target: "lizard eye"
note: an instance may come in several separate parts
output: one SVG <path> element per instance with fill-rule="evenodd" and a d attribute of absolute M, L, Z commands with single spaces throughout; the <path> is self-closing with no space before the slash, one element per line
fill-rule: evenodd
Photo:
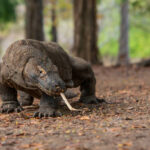
<path fill-rule="evenodd" d="M 38 66 L 38 71 L 39 69 L 40 76 L 42 76 L 46 75 L 46 71 L 40 66 Z"/>

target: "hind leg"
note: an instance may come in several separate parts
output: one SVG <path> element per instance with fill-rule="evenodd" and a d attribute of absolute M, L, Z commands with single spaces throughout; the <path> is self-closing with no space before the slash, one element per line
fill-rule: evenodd
<path fill-rule="evenodd" d="M 91 78 L 89 78 L 85 79 L 82 83 L 81 81 L 80 89 L 81 93 L 80 100 L 78 101 L 89 104 L 92 103 L 97 103 L 99 102 L 96 97 L 95 94 L 95 87 L 96 81 L 94 76 L 92 77 L 91 75 Z"/>
<path fill-rule="evenodd" d="M 21 105 L 22 106 L 29 106 L 33 104 L 34 98 L 30 95 L 22 91 L 18 91 L 20 98 L 19 96 L 19 101 Z"/>
<path fill-rule="evenodd" d="M 17 91 L 13 88 L 11 88 L 7 86 L 0 84 L 0 93 L 2 101 L 2 104 L 0 109 L 1 113 L 6 113 L 17 112 L 21 112 L 23 110 L 19 103 L 17 99 Z"/>
<path fill-rule="evenodd" d="M 72 75 L 73 73 L 73 79 L 75 86 L 80 86 L 81 95 L 80 100 L 81 102 L 86 103 L 99 103 L 100 101 L 96 98 L 95 93 L 96 80 L 94 74 L 94 73 L 91 67 L 87 62 L 82 59 L 78 58 L 74 58 L 70 59 L 72 60 L 72 66 L 73 70 Z"/>
<path fill-rule="evenodd" d="M 91 68 L 90 70 L 92 71 L 87 72 L 87 79 L 85 75 L 84 77 L 84 80 L 81 80 L 80 88 L 81 94 L 79 101 L 87 104 L 96 103 L 96 104 L 100 102 L 99 99 L 96 98 L 95 93 L 96 80 L 93 72 Z"/>

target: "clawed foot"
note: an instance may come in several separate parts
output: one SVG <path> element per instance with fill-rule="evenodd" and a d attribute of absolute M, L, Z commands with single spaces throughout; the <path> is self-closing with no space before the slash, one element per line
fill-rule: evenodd
<path fill-rule="evenodd" d="M 43 107 L 45 108 L 39 108 L 39 110 L 38 111 L 34 113 L 33 117 L 40 117 L 38 118 L 47 117 L 55 117 L 62 116 L 61 112 L 53 108 L 47 107 Z"/>
<path fill-rule="evenodd" d="M 99 99 L 94 96 L 89 96 L 85 97 L 81 97 L 79 101 L 86 104 L 95 104 L 103 103 L 107 102 L 103 99 Z"/>
<path fill-rule="evenodd" d="M 23 111 L 23 109 L 18 102 L 6 102 L 8 103 L 3 103 L 0 109 L 0 112 L 3 113 L 7 113 L 18 112 L 16 113 Z"/>

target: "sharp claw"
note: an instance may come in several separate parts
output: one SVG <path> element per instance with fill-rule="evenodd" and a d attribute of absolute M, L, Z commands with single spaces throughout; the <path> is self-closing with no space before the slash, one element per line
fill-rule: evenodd
<path fill-rule="evenodd" d="M 35 112 L 33 116 L 34 117 L 38 117 L 39 113 L 40 112 Z"/>
<path fill-rule="evenodd" d="M 19 110 L 17 107 L 16 109 L 14 109 L 15 114 L 16 113 L 19 113 L 18 109 Z"/>
<path fill-rule="evenodd" d="M 4 113 L 4 110 L 2 108 L 1 113 Z"/>
<path fill-rule="evenodd" d="M 48 117 L 52 117 L 52 114 L 50 113 L 49 112 Z"/>
<path fill-rule="evenodd" d="M 39 113 L 39 118 L 42 118 L 43 116 L 43 114 L 41 113 Z"/>
<path fill-rule="evenodd" d="M 50 117 L 56 117 L 56 114 L 54 113 L 50 115 L 52 116 Z"/>
<path fill-rule="evenodd" d="M 5 112 L 8 114 L 14 110 L 9 109 Z"/>
<path fill-rule="evenodd" d="M 43 118 L 52 117 L 62 116 L 62 113 L 59 111 L 54 112 L 56 111 L 49 112 L 51 111 L 47 112 L 43 112 L 37 111 L 39 112 L 35 112 L 33 116 L 33 117 L 37 118 L 36 117 L 40 118 L 45 117 Z"/>
<path fill-rule="evenodd" d="M 95 97 L 89 96 L 91 97 L 81 97 L 79 101 L 83 103 L 90 104 L 96 104 L 103 103 L 107 103 L 104 99 L 100 99 Z"/>
<path fill-rule="evenodd" d="M 3 109 L 1 107 L 0 112 L 1 113 L 3 113 Z"/>
<path fill-rule="evenodd" d="M 44 116 L 46 119 L 49 115 L 48 114 L 44 114 Z"/>
<path fill-rule="evenodd" d="M 56 116 L 61 117 L 62 115 L 63 114 L 59 111 L 58 111 L 54 113 L 55 115 Z"/>
<path fill-rule="evenodd" d="M 19 107 L 19 110 L 21 111 L 25 110 L 21 107 Z"/>
<path fill-rule="evenodd" d="M 17 105 L 9 104 L 3 104 L 0 109 L 0 113 L 7 113 L 8 114 L 14 112 L 18 112 L 16 113 L 23 111 L 23 108 Z"/>
<path fill-rule="evenodd" d="M 98 104 L 99 104 L 99 101 L 96 100 L 95 103 Z"/>
<path fill-rule="evenodd" d="M 22 109 L 18 108 L 16 110 L 17 113 L 21 112 L 21 110 Z"/>
<path fill-rule="evenodd" d="M 97 101 L 100 103 L 108 103 L 104 100 L 106 99 L 101 99 L 97 98 Z"/>

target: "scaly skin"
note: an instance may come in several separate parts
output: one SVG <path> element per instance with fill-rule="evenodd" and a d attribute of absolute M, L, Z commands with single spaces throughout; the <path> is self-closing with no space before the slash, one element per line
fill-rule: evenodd
<path fill-rule="evenodd" d="M 48 43 L 34 40 L 21 40 L 12 44 L 7 50 L 3 58 L 3 61 L 1 65 L 0 86 L 0 93 L 3 104 L 2 103 L 1 112 L 4 113 L 8 113 L 16 111 L 23 111 L 17 99 L 17 90 L 24 91 L 20 95 L 21 101 L 20 99 L 21 105 L 32 105 L 34 97 L 40 98 L 40 107 L 38 111 L 34 115 L 34 117 L 45 117 L 56 116 L 60 115 L 58 108 L 57 109 L 58 104 L 55 98 L 57 94 L 57 97 L 61 92 L 65 92 L 68 88 L 72 88 L 80 86 L 81 95 L 80 102 L 87 103 L 99 103 L 100 101 L 96 98 L 95 93 L 95 86 L 96 82 L 94 74 L 91 67 L 87 62 L 82 59 L 75 57 L 70 56 L 57 44 L 52 42 Z"/>

